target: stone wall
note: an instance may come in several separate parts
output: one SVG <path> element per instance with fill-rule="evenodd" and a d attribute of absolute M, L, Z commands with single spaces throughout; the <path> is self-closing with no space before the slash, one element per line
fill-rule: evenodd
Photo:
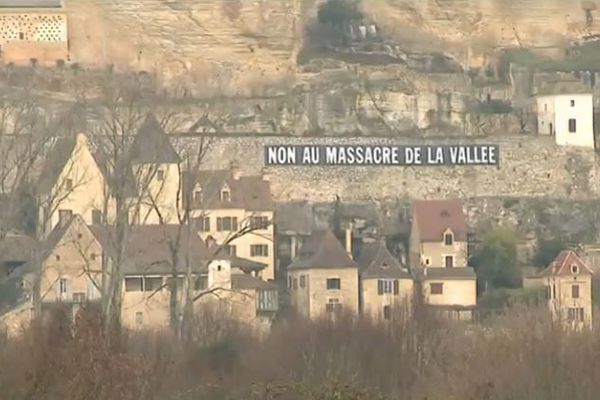
<path fill-rule="evenodd" d="M 472 143 L 500 144 L 500 167 L 330 167 L 269 167 L 264 169 L 271 177 L 274 196 L 279 201 L 297 200 L 330 201 L 337 195 L 346 201 L 373 200 L 383 201 L 400 198 L 415 199 L 490 197 L 535 197 L 578 200 L 590 200 L 600 197 L 600 169 L 596 153 L 592 150 L 556 146 L 549 138 L 523 135 L 498 138 L 464 139 L 363 138 L 230 137 L 212 139 L 212 150 L 206 160 L 206 168 L 227 168 L 233 160 L 238 162 L 246 173 L 257 173 L 263 169 L 263 144 L 348 144 L 352 143 L 437 144 Z M 188 146 L 199 139 L 179 139 L 179 146 Z"/>

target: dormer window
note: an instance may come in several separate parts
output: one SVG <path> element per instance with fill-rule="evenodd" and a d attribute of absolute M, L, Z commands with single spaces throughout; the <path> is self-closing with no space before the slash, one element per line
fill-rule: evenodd
<path fill-rule="evenodd" d="M 454 240 L 453 235 L 452 233 L 445 233 L 444 236 L 444 242 L 446 246 L 450 246 L 453 245 Z"/>
<path fill-rule="evenodd" d="M 231 193 L 229 189 L 228 188 L 224 188 L 221 190 L 220 199 L 223 202 L 230 202 L 231 200 Z"/>
<path fill-rule="evenodd" d="M 574 275 L 579 273 L 579 267 L 576 265 L 572 265 L 571 268 L 571 273 L 574 274 Z"/>
<path fill-rule="evenodd" d="M 197 204 L 201 203 L 202 201 L 202 190 L 195 190 L 193 196 L 193 201 Z"/>
<path fill-rule="evenodd" d="M 162 170 L 158 170 L 157 173 L 157 180 L 159 181 L 163 181 L 164 179 L 164 171 Z"/>

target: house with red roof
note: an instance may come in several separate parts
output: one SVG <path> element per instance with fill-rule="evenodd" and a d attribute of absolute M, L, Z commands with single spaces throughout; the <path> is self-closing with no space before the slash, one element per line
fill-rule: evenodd
<path fill-rule="evenodd" d="M 564 250 L 554 259 L 546 269 L 533 277 L 528 278 L 525 282 L 525 286 L 546 286 L 548 306 L 554 318 L 574 328 L 590 327 L 592 323 L 592 282 L 593 272 L 574 250 Z"/>
<path fill-rule="evenodd" d="M 436 200 L 432 201 L 417 201 L 413 202 L 409 260 L 411 268 L 423 293 L 425 303 L 444 314 L 460 320 L 471 320 L 477 303 L 476 298 L 476 276 L 474 270 L 467 265 L 468 255 L 467 238 L 468 226 L 466 217 L 463 211 L 462 203 L 458 200 Z"/>

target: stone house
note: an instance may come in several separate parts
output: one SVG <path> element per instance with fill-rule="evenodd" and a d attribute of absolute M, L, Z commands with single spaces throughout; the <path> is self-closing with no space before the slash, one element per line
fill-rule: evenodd
<path fill-rule="evenodd" d="M 67 220 L 77 213 L 87 224 L 98 223 L 102 218 L 103 211 L 110 201 L 105 175 L 92 151 L 88 140 L 84 134 L 79 134 L 75 137 L 59 138 L 49 151 L 35 186 L 38 198 L 39 218 L 38 223 L 42 232 L 47 235 L 56 227 L 61 219 Z"/>
<path fill-rule="evenodd" d="M 62 0 L 0 0 L 0 56 L 5 63 L 28 64 L 35 60 L 40 64 L 51 65 L 58 60 L 69 60 L 69 41 L 67 16 L 63 8 Z"/>
<path fill-rule="evenodd" d="M 188 206 L 196 228 L 205 240 L 210 239 L 224 245 L 226 251 L 231 255 L 242 257 L 266 265 L 265 269 L 259 272 L 257 276 L 264 280 L 273 280 L 276 274 L 275 267 L 275 236 L 273 223 L 275 209 L 268 176 L 242 176 L 236 168 L 225 170 L 197 171 L 184 178 L 185 185 L 190 186 L 184 189 L 188 195 L 184 196 L 192 203 Z"/>
<path fill-rule="evenodd" d="M 390 252 L 384 240 L 376 240 L 372 242 L 363 244 L 357 262 L 359 266 L 360 288 L 360 310 L 362 315 L 367 315 L 375 319 L 391 319 L 393 308 L 410 304 L 413 293 L 413 278 L 408 272 Z"/>
<path fill-rule="evenodd" d="M 476 276 L 473 269 L 468 266 L 468 242 L 467 238 L 468 228 L 466 217 L 463 211 L 462 203 L 458 200 L 437 200 L 435 201 L 417 201 L 413 203 L 412 222 L 410 240 L 410 257 L 411 267 L 421 289 L 423 298 L 426 304 L 449 316 L 463 320 L 472 319 L 474 310 L 477 303 Z"/>
<path fill-rule="evenodd" d="M 276 238 L 277 249 L 276 253 L 277 273 L 276 279 L 283 278 L 284 282 L 287 275 L 287 268 L 296 257 L 305 240 L 311 235 L 312 231 L 316 229 L 315 217 L 314 217 L 312 204 L 306 201 L 298 201 L 296 202 L 280 203 L 276 204 L 275 221 L 274 225 Z"/>
<path fill-rule="evenodd" d="M 199 312 L 206 305 L 216 306 L 235 320 L 261 330 L 267 329 L 278 310 L 278 287 L 253 277 L 252 272 L 263 269 L 265 265 L 230 256 L 206 245 L 196 233 L 188 235 L 184 226 L 174 225 L 141 225 L 129 227 L 121 271 L 123 277 L 122 288 L 122 310 L 121 319 L 124 327 L 135 329 L 163 329 L 169 326 L 171 311 L 171 285 L 176 285 L 178 298 L 176 311 L 181 316 L 188 265 L 193 277 L 193 295 L 197 300 L 194 305 Z M 115 236 L 109 227 L 104 225 L 86 225 L 82 217 L 76 215 L 67 221 L 62 221 L 50 234 L 43 244 L 41 278 L 39 287 L 40 298 L 44 308 L 59 304 L 70 306 L 74 313 L 81 304 L 100 301 L 103 293 L 103 271 L 112 271 L 116 259 Z M 33 264 L 29 263 L 16 271 L 9 279 L 14 285 L 14 296 L 10 304 L 12 309 L 32 301 L 36 275 Z M 174 256 L 173 249 L 177 249 L 177 257 Z M 173 260 L 178 260 L 174 268 Z"/>
<path fill-rule="evenodd" d="M 548 306 L 554 318 L 568 326 L 578 329 L 592 326 L 592 284 L 593 272 L 574 250 L 564 250 L 552 261 L 548 267 L 539 273 L 524 279 L 524 287 L 545 287 Z"/>
<path fill-rule="evenodd" d="M 594 123 L 594 98 L 592 89 L 585 86 L 578 81 L 549 81 L 541 85 L 536 94 L 538 124 L 537 128 L 538 134 L 553 136 L 557 145 L 566 146 L 575 146 L 595 148 Z"/>
<path fill-rule="evenodd" d="M 351 248 L 345 249 L 330 230 L 315 230 L 301 247 L 295 260 L 288 267 L 287 284 L 290 294 L 292 307 L 301 315 L 308 318 L 318 318 L 335 315 L 344 312 L 359 314 L 359 266 L 351 259 Z M 346 243 L 351 242 L 348 237 Z"/>

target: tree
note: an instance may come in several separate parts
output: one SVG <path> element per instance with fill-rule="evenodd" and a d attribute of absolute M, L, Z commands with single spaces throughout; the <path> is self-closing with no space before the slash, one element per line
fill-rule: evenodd
<path fill-rule="evenodd" d="M 538 242 L 537 250 L 533 260 L 534 265 L 540 268 L 545 268 L 557 257 L 559 253 L 567 248 L 564 242 L 558 239 L 554 239 L 546 240 L 540 239 Z"/>
<path fill-rule="evenodd" d="M 486 288 L 490 287 L 495 288 L 506 288 L 517 287 L 519 284 L 519 274 L 517 264 L 517 255 L 515 235 L 512 231 L 504 229 L 495 229 L 486 235 L 482 244 L 475 255 L 473 263 L 477 272 L 478 276 L 483 282 Z"/>
<path fill-rule="evenodd" d="M 364 19 L 362 13 L 359 9 L 357 0 L 329 0 L 320 6 L 318 13 L 318 19 L 321 24 L 330 24 L 336 27 L 342 27 L 346 24 Z"/>

